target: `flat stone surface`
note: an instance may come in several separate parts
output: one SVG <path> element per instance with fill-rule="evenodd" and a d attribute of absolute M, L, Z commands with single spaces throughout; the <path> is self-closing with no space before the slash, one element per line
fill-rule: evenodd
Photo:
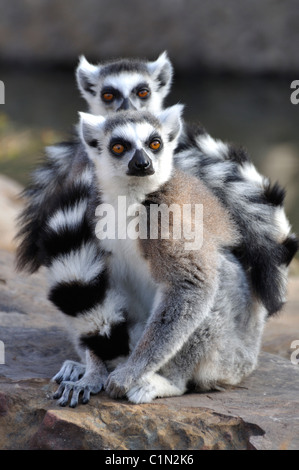
<path fill-rule="evenodd" d="M 299 449 L 299 398 L 298 394 L 299 386 L 299 366 L 292 365 L 289 361 L 271 354 L 262 352 L 260 356 L 259 365 L 256 371 L 239 386 L 223 392 L 186 395 L 175 399 L 178 405 L 192 407 L 206 407 L 216 412 L 225 414 L 229 416 L 239 416 L 246 422 L 259 426 L 265 433 L 263 437 L 257 436 L 250 440 L 258 449 Z"/>
<path fill-rule="evenodd" d="M 282 312 L 270 319 L 266 325 L 263 338 L 263 350 L 289 359 L 294 350 L 291 346 L 294 341 L 298 341 L 297 349 L 299 345 L 299 277 L 291 277 L 288 286 L 288 300 Z M 297 259 L 294 261 L 298 262 Z"/>
<path fill-rule="evenodd" d="M 299 365 L 292 364 L 288 354 L 294 350 L 289 349 L 289 340 L 296 340 L 298 322 L 296 314 L 298 310 L 298 279 L 290 279 L 289 301 L 280 317 L 271 320 L 267 326 L 264 339 L 265 348 L 271 351 L 271 341 L 276 353 L 283 324 L 286 329 L 287 339 L 284 350 L 281 345 L 282 357 L 263 351 L 256 371 L 239 386 L 225 391 L 199 394 L 187 394 L 183 396 L 156 400 L 153 404 L 133 405 L 123 400 L 111 400 L 104 392 L 92 397 L 89 404 L 75 409 L 58 407 L 52 396 L 57 386 L 49 381 L 65 359 L 77 359 L 76 354 L 67 336 L 62 315 L 46 300 L 47 286 L 45 271 L 29 276 L 15 272 L 13 265 L 13 254 L 0 250 L 0 339 L 5 345 L 5 364 L 0 364 L 0 448 L 5 449 L 168 449 L 299 449 Z"/>

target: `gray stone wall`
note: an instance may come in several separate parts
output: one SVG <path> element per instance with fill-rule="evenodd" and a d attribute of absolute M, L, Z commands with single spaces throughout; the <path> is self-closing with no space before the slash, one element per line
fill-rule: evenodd
<path fill-rule="evenodd" d="M 91 60 L 100 60 L 122 56 L 137 56 L 154 58 L 162 51 L 167 49 L 178 71 L 227 71 L 235 73 L 296 73 L 299 69 L 299 60 L 297 50 L 299 42 L 299 9 L 297 0 L 143 0 L 0 0 L 0 64 L 6 61 L 44 63 L 73 65 L 79 54 L 83 53 Z"/>

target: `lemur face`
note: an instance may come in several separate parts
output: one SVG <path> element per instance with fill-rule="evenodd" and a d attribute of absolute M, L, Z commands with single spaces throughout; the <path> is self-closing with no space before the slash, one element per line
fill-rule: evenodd
<path fill-rule="evenodd" d="M 168 108 L 156 115 L 146 112 L 130 111 L 117 113 L 110 117 L 96 116 L 89 114 L 81 113 L 81 138 L 86 146 L 88 154 L 95 164 L 98 176 L 102 185 L 117 188 L 127 186 L 138 186 L 148 184 L 153 191 L 169 179 L 172 169 L 173 151 L 177 142 L 177 138 L 181 128 L 181 119 L 182 105 L 178 105 Z"/>
<path fill-rule="evenodd" d="M 172 76 L 172 67 L 165 51 L 157 60 L 153 62 L 126 60 L 120 60 L 102 65 L 95 66 L 91 64 L 82 56 L 76 73 L 78 85 L 82 95 L 87 102 L 91 113 L 97 115 L 109 115 L 117 111 L 130 110 L 148 110 L 152 112 L 159 112 L 162 108 L 164 98 L 168 93 L 170 88 Z"/>

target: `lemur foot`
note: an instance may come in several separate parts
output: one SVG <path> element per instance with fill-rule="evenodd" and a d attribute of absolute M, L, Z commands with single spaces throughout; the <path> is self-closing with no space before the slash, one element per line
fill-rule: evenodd
<path fill-rule="evenodd" d="M 152 376 L 145 378 L 141 379 L 138 385 L 131 388 L 127 393 L 128 400 L 132 402 L 137 404 L 144 403 L 148 403 L 159 397 L 179 396 L 183 394 L 186 390 L 185 388 L 180 388 L 172 384 L 169 380 L 162 376 L 158 374 L 153 374 Z"/>
<path fill-rule="evenodd" d="M 158 397 L 179 396 L 183 394 L 186 390 L 185 386 L 180 387 L 171 383 L 168 379 L 156 373 L 144 376 L 135 381 L 129 367 L 123 366 L 118 368 L 110 374 L 105 385 L 105 390 L 111 397 L 116 398 L 127 397 L 130 402 L 137 403 L 148 403 Z"/>
<path fill-rule="evenodd" d="M 53 397 L 55 399 L 59 399 L 57 403 L 61 406 L 66 406 L 70 400 L 69 406 L 73 408 L 77 406 L 79 402 L 79 398 L 80 394 L 83 394 L 82 399 L 82 404 L 85 404 L 89 402 L 91 394 L 96 394 L 100 392 L 107 377 L 94 373 L 83 375 L 83 377 L 77 381 L 62 381 L 58 389 L 55 393 Z M 73 395 L 69 401 L 71 391 Z"/>
<path fill-rule="evenodd" d="M 83 364 L 74 361 L 68 360 L 63 363 L 63 364 L 61 368 L 57 374 L 52 378 L 52 381 L 56 381 L 57 383 L 61 383 L 62 381 L 66 381 L 77 382 L 84 374 L 86 370 L 86 366 Z"/>
<path fill-rule="evenodd" d="M 113 398 L 118 398 L 125 397 L 127 391 L 134 385 L 134 379 L 133 372 L 126 364 L 118 366 L 115 370 L 110 373 L 107 380 L 105 384 L 105 389 L 109 396 Z"/>

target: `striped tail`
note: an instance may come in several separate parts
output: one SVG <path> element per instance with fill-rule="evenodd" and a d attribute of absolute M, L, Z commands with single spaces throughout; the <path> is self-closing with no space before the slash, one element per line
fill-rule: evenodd
<path fill-rule="evenodd" d="M 50 146 L 46 148 L 45 160 L 33 173 L 31 179 L 31 183 L 24 191 L 22 196 L 25 200 L 25 207 L 19 218 L 18 222 L 19 230 L 16 237 L 18 244 L 16 256 L 16 262 L 18 270 L 25 270 L 30 273 L 37 271 L 44 263 L 39 243 L 43 226 L 50 213 L 59 203 L 60 194 L 64 187 L 76 176 L 76 172 L 84 173 L 84 168 L 88 166 L 88 161 L 83 148 L 79 143 L 75 141 L 68 142 Z"/>
<path fill-rule="evenodd" d="M 241 242 L 235 253 L 247 272 L 253 288 L 256 294 L 271 315 L 279 311 L 285 302 L 287 283 L 287 267 L 295 255 L 298 249 L 298 240 L 291 230 L 283 207 L 285 192 L 278 184 L 271 185 L 267 178 L 259 174 L 243 148 L 238 148 L 214 139 L 201 127 L 186 128 L 180 143 L 176 150 L 175 161 L 176 165 L 184 171 L 197 176 L 210 188 L 228 210 L 238 228 L 241 235 Z"/>

